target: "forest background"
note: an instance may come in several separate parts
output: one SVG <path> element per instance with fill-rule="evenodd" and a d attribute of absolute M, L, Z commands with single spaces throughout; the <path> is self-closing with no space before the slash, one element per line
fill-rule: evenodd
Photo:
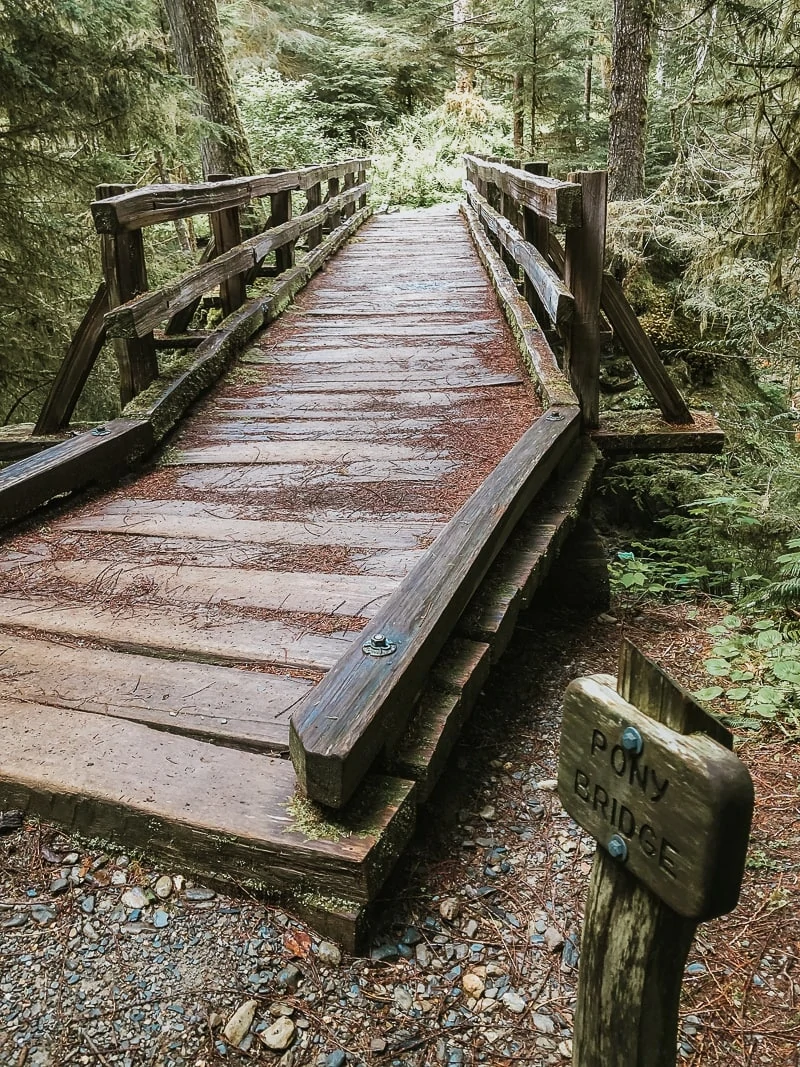
<path fill-rule="evenodd" d="M 800 727 L 799 351 L 800 339 L 800 2 L 796 0 L 725 0 L 697 4 L 643 0 L 408 0 L 218 0 L 1 0 L 0 5 L 0 424 L 34 420 L 57 367 L 99 280 L 99 251 L 88 208 L 98 182 L 198 181 L 208 169 L 215 145 L 229 145 L 240 173 L 367 154 L 374 158 L 372 199 L 376 206 L 423 206 L 460 197 L 465 150 L 548 161 L 553 174 L 608 165 L 612 192 L 607 261 L 692 404 L 715 412 L 727 433 L 724 456 L 631 460 L 613 465 L 604 493 L 605 517 L 614 529 L 613 576 L 626 597 L 720 596 L 739 606 L 721 631 L 706 692 L 744 725 L 775 721 L 783 730 Z M 185 61 L 184 29 L 208 17 L 220 35 L 232 110 L 210 109 Z M 197 234 L 157 226 L 148 232 L 152 285 L 186 269 Z M 605 406 L 636 410 L 651 404 L 622 354 L 611 348 L 604 355 L 602 386 Z M 116 369 L 110 352 L 95 369 L 76 419 L 107 419 L 118 412 Z"/>

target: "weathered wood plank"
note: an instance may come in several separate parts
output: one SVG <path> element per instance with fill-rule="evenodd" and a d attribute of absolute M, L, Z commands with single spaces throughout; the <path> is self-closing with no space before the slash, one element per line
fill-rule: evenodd
<path fill-rule="evenodd" d="M 349 522 L 344 516 L 334 517 L 311 513 L 302 521 L 275 521 L 239 518 L 244 509 L 221 504 L 205 505 L 190 501 L 151 501 L 135 500 L 110 502 L 99 512 L 66 516 L 59 524 L 60 528 L 104 532 L 126 532 L 146 536 L 195 537 L 208 540 L 239 541 L 255 544 L 278 544 L 302 546 L 341 545 L 356 547 L 384 549 L 413 549 L 424 546 L 445 527 L 437 517 L 398 518 L 394 523 L 388 518 Z"/>
<path fill-rule="evenodd" d="M 125 721 L 76 716 L 74 712 L 28 703 L 3 702 L 0 717 L 0 798 L 4 807 L 14 806 L 91 833 L 147 845 L 152 854 L 187 861 L 193 867 L 251 879 L 278 890 L 303 884 L 327 895 L 365 901 L 372 897 L 388 873 L 386 849 L 395 856 L 413 830 L 412 784 L 399 779 L 379 779 L 356 811 L 343 817 L 341 839 L 309 838 L 295 824 L 291 809 L 296 784 L 290 761 L 208 744 Z M 55 735 L 62 740 L 57 747 L 48 742 Z"/>
<path fill-rule="evenodd" d="M 486 229 L 496 236 L 501 246 L 522 269 L 554 325 L 561 327 L 572 317 L 574 301 L 570 291 L 534 245 L 525 240 L 510 222 L 493 209 L 471 184 L 467 183 L 466 189 L 468 201 L 479 215 Z"/>
<path fill-rule="evenodd" d="M 443 646 L 449 632 L 528 505 L 578 436 L 579 411 L 568 407 L 557 423 L 540 419 L 511 450 L 477 491 L 452 519 L 425 557 L 373 620 L 372 628 L 398 642 L 398 652 L 382 658 L 365 657 L 359 640 L 293 716 L 290 746 L 302 791 L 330 807 L 341 807 L 350 798 L 380 749 L 388 724 L 395 726 L 406 719 L 426 673 Z M 345 723 L 329 717 L 343 699 L 352 710 Z"/>
<path fill-rule="evenodd" d="M 660 418 L 658 412 L 604 412 L 598 428 L 592 432 L 592 438 L 605 454 L 651 454 L 680 452 L 709 453 L 720 453 L 724 446 L 724 433 L 710 412 L 692 411 L 692 423 L 688 426 L 667 422 Z"/>
<path fill-rule="evenodd" d="M 339 660 L 351 643 L 351 638 L 342 634 L 322 635 L 309 632 L 307 626 L 291 625 L 291 619 L 264 621 L 199 605 L 164 609 L 157 605 L 149 606 L 126 603 L 121 610 L 107 605 L 75 603 L 68 605 L 45 599 L 5 597 L 0 598 L 0 625 L 79 639 L 87 638 L 121 651 L 222 664 L 252 663 L 257 665 L 316 670 L 326 670 Z"/>
<path fill-rule="evenodd" d="M 288 725 L 290 711 L 314 684 L 309 680 L 219 666 L 80 647 L 43 640 L 32 640 L 0 632 L 0 699 L 24 701 L 139 722 L 172 732 L 226 743 L 277 752 L 288 750 Z"/>
<path fill-rule="evenodd" d="M 280 473 L 280 468 L 267 465 L 254 465 L 237 467 L 204 466 L 198 465 L 185 468 L 176 478 L 176 488 L 182 491 L 209 491 L 225 495 L 245 494 L 251 491 L 261 494 L 296 486 L 310 490 L 321 487 L 329 487 L 333 492 L 338 487 L 363 483 L 384 483 L 390 492 L 393 484 L 402 482 L 423 483 L 435 481 L 457 470 L 457 464 L 445 461 L 420 461 L 413 466 L 395 467 L 389 461 L 373 463 L 368 462 L 333 464 L 315 467 L 306 466 L 305 475 L 299 470 Z"/>
<path fill-rule="evenodd" d="M 104 315 L 108 308 L 107 286 L 104 281 L 99 287 L 86 313 L 74 335 L 64 358 L 51 385 L 33 431 L 35 435 L 52 434 L 68 425 L 89 375 L 105 342 L 106 332 Z"/>
<path fill-rule="evenodd" d="M 397 587 L 397 579 L 370 575 L 350 575 L 258 569 L 240 569 L 178 565 L 138 565 L 90 560 L 69 560 L 49 563 L 45 568 L 35 563 L 37 576 L 64 580 L 76 588 L 104 598 L 136 593 L 146 588 L 149 603 L 187 602 L 207 605 L 228 604 L 241 608 L 251 608 L 298 613 L 371 617 L 378 611 L 381 604 Z"/>
<path fill-rule="evenodd" d="M 498 163 L 490 163 L 467 154 L 465 160 L 482 181 L 490 182 L 521 205 L 536 211 L 558 225 L 581 226 L 581 188 L 572 182 L 564 182 L 550 177 L 529 174 Z"/>
<path fill-rule="evenodd" d="M 260 443 L 243 441 L 170 451 L 163 461 L 165 466 L 294 463 L 335 463 L 377 460 L 422 460 L 447 458 L 446 453 L 400 443 L 379 443 L 341 440 L 293 441 L 273 441 Z"/>
<path fill-rule="evenodd" d="M 0 471 L 0 524 L 18 519 L 56 497 L 104 480 L 121 470 L 134 459 L 148 452 L 153 444 L 152 431 L 146 420 L 117 419 L 104 426 L 53 446 L 27 459 L 21 460 Z"/>

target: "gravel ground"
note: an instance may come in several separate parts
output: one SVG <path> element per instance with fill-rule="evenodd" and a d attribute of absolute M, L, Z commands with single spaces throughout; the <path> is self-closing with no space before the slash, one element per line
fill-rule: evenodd
<path fill-rule="evenodd" d="M 72 1064 L 112 1067 L 209 1067 L 220 1063 L 300 1065 L 545 1065 L 570 1063 L 582 906 L 594 845 L 563 812 L 555 791 L 560 695 L 571 677 L 614 668 L 621 632 L 626 632 L 693 688 L 710 615 L 692 620 L 672 608 L 617 621 L 610 617 L 581 622 L 530 613 L 494 676 L 429 808 L 430 817 L 385 894 L 370 958 L 350 958 L 284 912 L 243 893 L 225 898 L 144 856 L 127 856 L 107 844 L 65 837 L 55 826 L 28 821 L 0 839 L 0 1065 L 51 1067 Z M 734 915 L 702 927 L 689 956 L 680 1029 L 680 1062 L 691 1065 L 800 1065 L 798 875 L 798 755 L 793 740 L 758 737 L 741 748 L 756 778 L 758 810 L 743 901 Z"/>

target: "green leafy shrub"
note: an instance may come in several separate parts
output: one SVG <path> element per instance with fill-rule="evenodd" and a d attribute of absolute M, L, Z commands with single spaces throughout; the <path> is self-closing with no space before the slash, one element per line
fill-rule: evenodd
<path fill-rule="evenodd" d="M 336 157 L 341 148 L 325 134 L 326 118 L 325 107 L 315 98 L 309 80 L 291 81 L 276 71 L 268 68 L 249 69 L 237 79 L 236 88 L 240 112 L 248 137 L 253 158 L 258 168 L 266 170 L 274 166 L 292 167 L 322 162 Z"/>

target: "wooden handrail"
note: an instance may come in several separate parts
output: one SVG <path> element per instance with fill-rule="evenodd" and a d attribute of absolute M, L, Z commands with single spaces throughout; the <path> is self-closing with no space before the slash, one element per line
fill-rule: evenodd
<path fill-rule="evenodd" d="M 534 174 L 497 162 L 488 161 L 469 154 L 464 156 L 468 176 L 483 194 L 480 182 L 491 183 L 522 206 L 530 209 L 559 225 L 580 226 L 582 222 L 581 189 L 579 184 Z M 473 173 L 479 180 L 474 182 Z"/>
<path fill-rule="evenodd" d="M 291 720 L 290 749 L 300 789 L 313 799 L 334 809 L 345 805 L 388 740 L 402 729 L 431 667 L 466 606 L 527 507 L 580 436 L 580 414 L 576 406 L 550 410 L 528 430 L 462 508 L 454 516 L 419 563 L 387 601 L 366 631 L 309 695 Z M 397 649 L 392 655 L 373 657 L 362 650 L 366 637 L 379 632 Z"/>
<path fill-rule="evenodd" d="M 167 184 L 146 186 L 115 196 L 97 200 L 91 206 L 97 232 L 111 234 L 197 215 L 244 207 L 254 200 L 285 191 L 306 190 L 318 182 L 341 178 L 366 169 L 372 161 L 359 158 L 340 163 L 320 165 L 224 181 L 192 184 Z"/>
<path fill-rule="evenodd" d="M 285 247 L 307 232 L 317 228 L 328 219 L 333 219 L 343 207 L 358 200 L 368 191 L 369 183 L 350 189 L 315 209 L 256 235 L 210 261 L 194 268 L 160 289 L 149 291 L 107 313 L 104 320 L 110 337 L 145 337 L 166 318 L 189 306 L 211 289 L 226 282 L 230 278 L 249 271 L 271 251 Z"/>

